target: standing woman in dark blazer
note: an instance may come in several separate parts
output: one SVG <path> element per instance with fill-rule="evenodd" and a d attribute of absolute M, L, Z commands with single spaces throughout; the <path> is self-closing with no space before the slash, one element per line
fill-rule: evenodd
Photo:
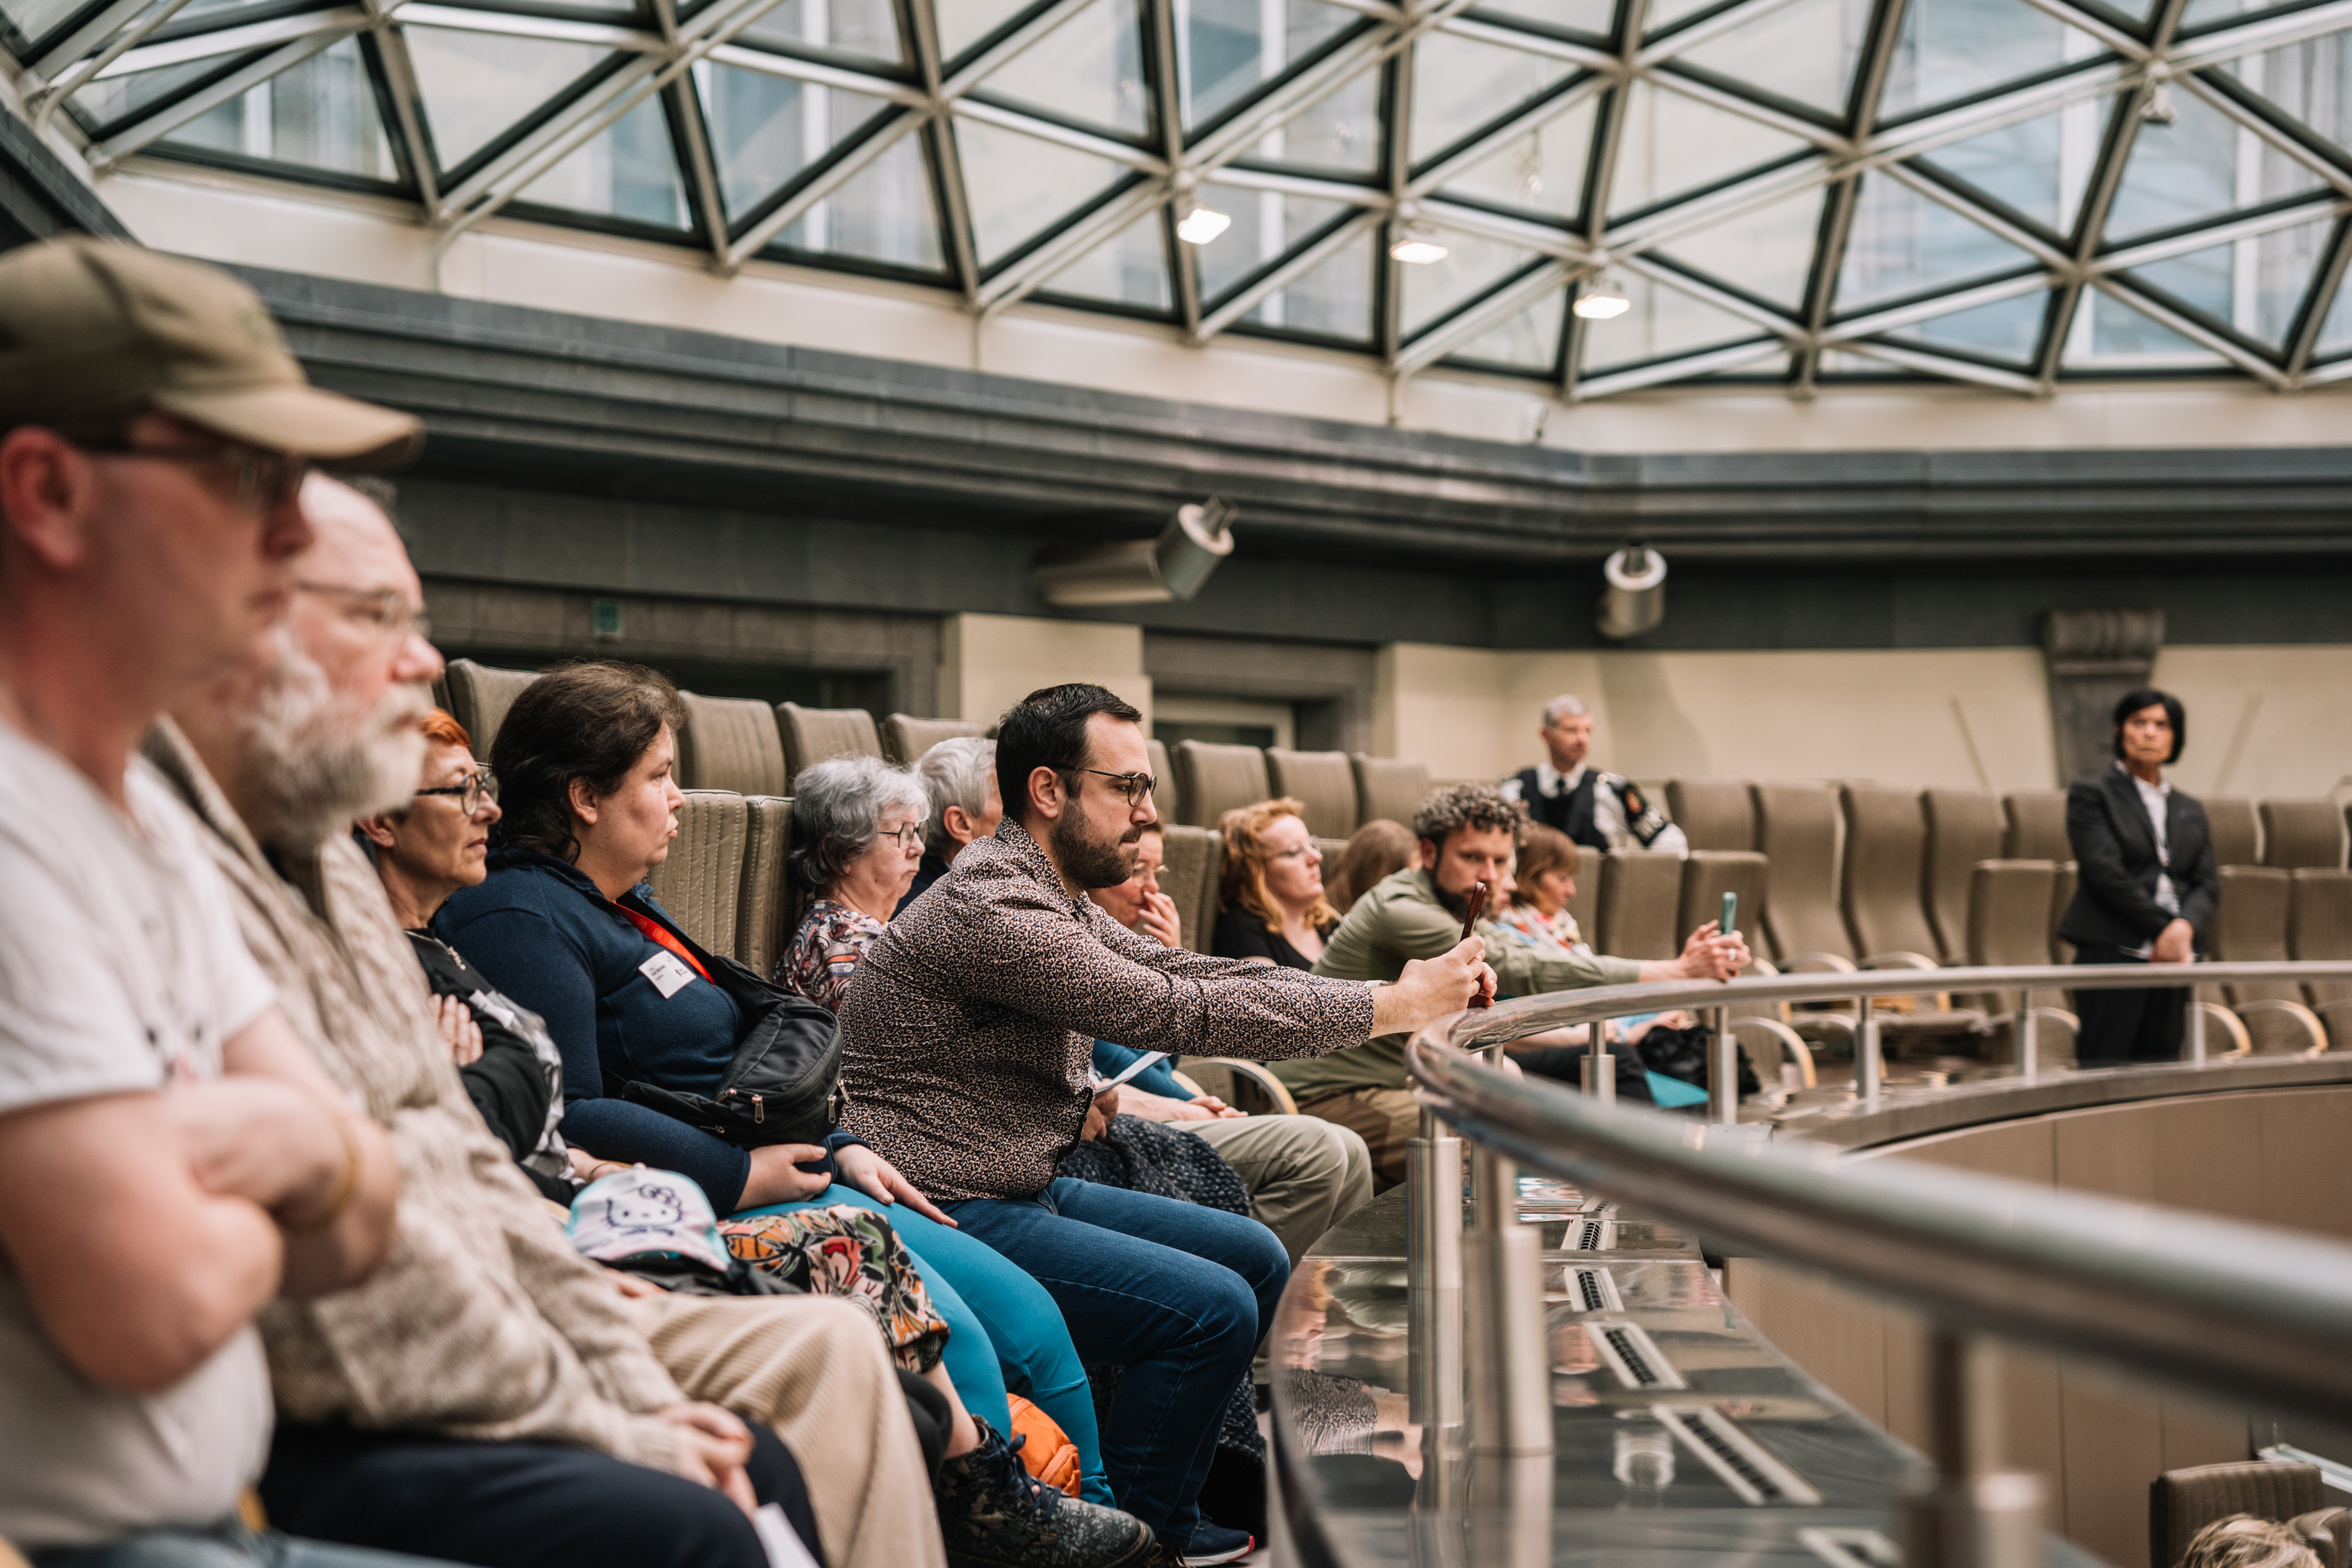
<path fill-rule="evenodd" d="M 2116 760 L 2111 771 L 2071 785 L 2067 806 L 2068 834 L 2079 870 L 2078 889 L 2059 926 L 2059 936 L 2076 945 L 2076 963 L 2189 963 L 2216 905 L 2218 884 L 2207 819 L 2200 803 L 2162 782 L 2162 768 L 2180 756 L 2185 741 L 2185 714 L 2177 697 L 2145 688 L 2126 694 L 2114 709 Z M 2189 987 L 2140 990 L 2078 990 L 2074 995 L 2081 1024 L 2076 1059 L 2085 1066 L 2178 1058 Z"/>

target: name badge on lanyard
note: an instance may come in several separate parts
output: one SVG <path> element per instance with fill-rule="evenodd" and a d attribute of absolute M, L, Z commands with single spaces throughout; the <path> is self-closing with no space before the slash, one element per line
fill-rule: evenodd
<path fill-rule="evenodd" d="M 665 1000 L 672 997 L 694 978 L 693 972 L 675 954 L 665 951 L 656 952 L 639 966 L 641 972 L 651 983 Z"/>

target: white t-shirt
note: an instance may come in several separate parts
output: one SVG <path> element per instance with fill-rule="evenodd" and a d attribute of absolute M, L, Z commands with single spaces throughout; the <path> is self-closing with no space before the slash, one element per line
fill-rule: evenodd
<path fill-rule="evenodd" d="M 51 752 L 0 724 L 0 1111 L 219 1075 L 222 1045 L 274 1004 L 274 990 L 242 943 L 230 896 L 197 837 L 205 830 L 145 763 L 133 763 L 127 784 L 134 826 L 82 774 Z M 257 1335 L 247 1326 L 178 1384 L 152 1395 L 125 1394 L 96 1384 L 63 1360 L 41 1327 L 15 1272 L 0 1258 L 0 1536 L 25 1550 L 103 1542 L 143 1528 L 218 1521 L 262 1469 L 273 1412 L 266 1364 Z M 155 1233 L 132 1238 L 139 1245 L 171 1250 L 178 1238 Z M 39 1192 L 0 1193 L 0 1204 L 39 1202 Z"/>

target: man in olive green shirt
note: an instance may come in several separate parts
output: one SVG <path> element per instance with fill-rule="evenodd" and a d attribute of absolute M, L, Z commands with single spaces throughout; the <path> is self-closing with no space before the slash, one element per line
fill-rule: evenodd
<path fill-rule="evenodd" d="M 1412 826 L 1420 843 L 1420 864 L 1392 874 L 1357 900 L 1314 968 L 1318 974 L 1371 982 L 1394 981 L 1408 962 L 1449 952 L 1459 942 L 1468 892 L 1481 879 L 1496 888 L 1505 882 L 1528 830 L 1527 808 L 1489 784 L 1462 784 L 1430 795 L 1416 811 Z M 1403 1053 L 1409 1035 L 1394 1033 L 1327 1056 L 1270 1064 L 1303 1112 L 1329 1120 L 1363 1136 L 1383 1185 L 1403 1181 L 1408 1141 L 1417 1133 L 1419 1108 L 1410 1090 Z M 1732 977 L 1750 961 L 1739 934 L 1723 935 L 1711 921 L 1693 932 L 1678 960 L 1644 962 L 1534 947 L 1483 921 L 1480 926 L 1499 995 L 1521 995 L 1599 985 Z"/>

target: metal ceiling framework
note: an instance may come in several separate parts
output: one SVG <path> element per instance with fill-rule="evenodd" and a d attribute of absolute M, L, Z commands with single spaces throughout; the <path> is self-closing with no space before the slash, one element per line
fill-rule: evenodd
<path fill-rule="evenodd" d="M 1937 377 L 2032 396 L 2079 379 L 2222 374 L 2289 392 L 2352 376 L 2352 302 L 2336 306 L 2352 240 L 2352 0 L 2231 12 L 2261 0 L 0 0 L 0 32 L 29 114 L 80 143 L 95 172 L 158 153 L 405 197 L 436 235 L 435 254 L 493 213 L 639 233 L 698 247 L 723 275 L 760 257 L 910 277 L 955 291 L 981 317 L 1031 298 L 1170 321 L 1195 345 L 1228 331 L 1292 337 L 1374 353 L 1399 380 L 1440 364 L 1524 376 L 1579 399 L 1698 379 L 1777 380 L 1799 397 L 1836 380 Z M 380 133 L 392 163 L 369 178 L 222 145 L 271 82 L 350 39 L 372 89 L 345 140 Z M 471 150 L 434 121 L 446 104 L 411 45 L 428 28 L 446 72 L 451 39 L 594 63 L 537 100 L 463 108 L 504 125 Z M 677 193 L 674 223 L 549 204 L 544 181 L 565 167 L 618 180 L 617 132 L 651 104 L 676 166 L 633 176 Z M 811 216 L 858 199 L 860 177 L 919 150 L 923 234 L 896 256 L 827 247 Z M 754 136 L 722 147 L 712 132 L 713 70 L 792 95 Z M 1177 236 L 1188 212 L 1254 204 L 1259 253 L 1239 264 Z M 1195 105 L 1207 49 L 1255 39 L 1256 79 L 1228 100 Z M 1350 169 L 1284 155 L 1290 129 L 1313 122 L 1365 146 Z M 1539 201 L 1549 135 L 1577 182 L 1574 201 Z M 1629 296 L 1625 330 L 1570 309 L 1581 289 Z M 1420 269 L 1388 254 L 1409 232 L 1444 246 L 1455 265 Z M 739 170 L 780 155 L 790 167 L 755 192 L 729 185 Z M 864 47 L 838 47 L 838 16 L 865 12 Z M 2035 213 L 2010 175 L 2046 183 L 2053 195 Z"/>

